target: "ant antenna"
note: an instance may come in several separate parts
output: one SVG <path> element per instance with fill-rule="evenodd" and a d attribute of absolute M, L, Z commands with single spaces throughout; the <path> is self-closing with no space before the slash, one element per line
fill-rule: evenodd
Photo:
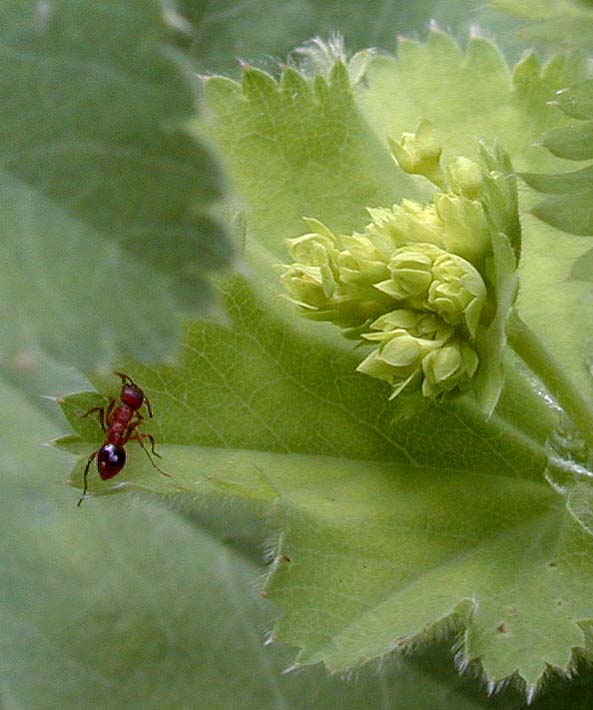
<path fill-rule="evenodd" d="M 123 384 L 129 384 L 135 386 L 137 386 L 130 376 L 124 373 L 119 372 L 115 371 L 113 374 L 117 376 L 121 379 Z"/>

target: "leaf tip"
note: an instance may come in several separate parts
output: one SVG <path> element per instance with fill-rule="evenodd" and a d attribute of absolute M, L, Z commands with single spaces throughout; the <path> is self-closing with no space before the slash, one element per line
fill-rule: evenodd
<path fill-rule="evenodd" d="M 271 75 L 264 71 L 256 68 L 249 64 L 241 65 L 242 73 L 241 82 L 244 94 L 248 99 L 257 100 L 261 100 L 275 92 L 278 86 L 276 81 Z"/>

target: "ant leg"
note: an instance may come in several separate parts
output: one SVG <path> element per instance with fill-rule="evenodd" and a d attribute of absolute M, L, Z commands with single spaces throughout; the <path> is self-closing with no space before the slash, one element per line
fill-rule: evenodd
<path fill-rule="evenodd" d="M 135 440 L 139 440 L 142 438 L 148 438 L 151 443 L 151 453 L 159 458 L 163 457 L 155 451 L 155 440 L 152 434 L 146 433 L 138 433 L 136 430 L 137 426 L 144 421 L 144 417 L 140 413 L 136 412 L 136 419 L 131 420 L 128 426 L 126 440 L 134 439 Z"/>
<path fill-rule="evenodd" d="M 98 413 L 98 419 L 102 429 L 105 433 L 106 429 L 105 420 L 105 407 L 93 407 L 87 411 L 83 414 L 79 415 L 78 414 L 79 418 L 84 418 L 93 413 Z"/>
<path fill-rule="evenodd" d="M 117 400 L 110 396 L 109 401 L 105 415 L 105 421 L 108 426 L 111 422 L 111 416 L 117 404 Z M 105 430 L 106 432 L 106 427 Z"/>
<path fill-rule="evenodd" d="M 77 507 L 79 507 L 86 496 L 88 489 L 88 473 L 92 462 L 97 456 L 100 450 L 96 450 L 90 455 L 88 459 L 84 470 L 83 479 L 83 491 L 81 496 L 77 503 Z"/>
<path fill-rule="evenodd" d="M 78 416 L 81 418 L 84 418 L 93 413 L 97 412 L 100 425 L 103 431 L 106 432 L 107 428 L 107 423 L 109 422 L 110 416 L 116 404 L 116 400 L 112 397 L 109 397 L 109 401 L 107 407 L 93 407 L 83 414 Z"/>
<path fill-rule="evenodd" d="M 147 433 L 143 433 L 138 435 L 143 438 L 148 438 L 151 444 L 151 453 L 155 456 L 162 459 L 162 457 L 159 453 L 155 451 L 155 440 L 153 436 L 151 434 Z"/>
<path fill-rule="evenodd" d="M 126 440 L 135 440 L 139 443 L 143 450 L 146 454 L 152 466 L 156 469 L 163 475 L 170 478 L 173 476 L 163 471 L 154 461 L 151 455 L 145 445 L 143 441 L 144 438 L 148 438 L 150 440 L 152 453 L 160 458 L 163 458 L 154 450 L 155 442 L 154 437 L 147 433 L 141 433 L 135 432 L 133 436 L 130 437 Z"/>
<path fill-rule="evenodd" d="M 147 408 L 148 412 L 149 418 L 153 418 L 153 413 L 149 398 L 145 395 L 144 396 L 144 402 Z"/>

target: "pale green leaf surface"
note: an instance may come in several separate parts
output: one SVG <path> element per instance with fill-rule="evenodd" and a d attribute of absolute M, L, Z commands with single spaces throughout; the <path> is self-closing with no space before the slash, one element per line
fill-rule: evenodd
<path fill-rule="evenodd" d="M 254 595 L 262 574 L 254 562 L 236 551 L 243 530 L 254 528 L 255 519 L 242 517 L 228 507 L 197 515 L 193 523 L 173 512 L 139 500 L 78 509 L 61 482 L 64 458 L 40 446 L 40 438 L 55 435 L 55 427 L 13 390 L 3 386 L 0 395 L 3 442 L 2 461 L 3 484 L 0 555 L 2 571 L 0 612 L 3 665 L 0 674 L 0 702 L 3 707 L 36 709 L 90 707 L 116 709 L 200 707 L 227 708 L 360 708 L 362 702 L 382 710 L 424 703 L 429 707 L 454 699 L 457 708 L 480 708 L 483 704 L 462 691 L 477 690 L 455 678 L 454 671 L 431 678 L 427 669 L 406 663 L 360 674 L 356 684 L 328 677 L 323 669 L 312 669 L 304 674 L 281 674 L 290 663 L 291 651 L 278 646 L 262 648 L 271 624 L 272 607 Z M 208 533 L 210 517 L 217 516 L 216 537 Z M 249 540 L 251 548 L 262 536 L 261 530 Z"/>
<path fill-rule="evenodd" d="M 552 130 L 546 134 L 543 142 L 546 148 L 556 155 L 571 160 L 584 160 L 593 158 L 593 120 Z"/>
<path fill-rule="evenodd" d="M 514 643 L 497 645 L 494 619 L 533 590 L 526 580 L 547 570 L 546 562 L 562 545 L 556 528 L 564 515 L 561 502 L 542 479 L 545 459 L 529 428 L 526 433 L 496 415 L 480 429 L 468 410 L 442 406 L 413 420 L 396 421 L 381 384 L 353 373 L 351 356 L 309 345 L 299 336 L 263 314 L 245 289 L 236 283 L 228 295 L 233 330 L 212 324 L 189 326 L 180 369 L 162 368 L 157 371 L 121 363 L 149 394 L 156 417 L 146 428 L 154 432 L 162 458 L 158 464 L 173 477 L 161 477 L 135 443 L 128 444 L 129 462 L 115 480 L 98 483 L 94 466 L 90 473 L 91 493 L 98 494 L 138 488 L 167 496 L 182 492 L 199 507 L 201 501 L 235 498 L 271 508 L 274 525 L 285 532 L 285 542 L 278 552 L 279 577 L 273 576 L 269 592 L 286 612 L 279 633 L 283 640 L 303 647 L 302 661 L 325 661 L 330 667 L 345 668 L 393 649 L 397 636 L 413 637 L 428 625 L 448 616 L 469 599 L 478 601 L 484 617 L 471 617 L 472 639 L 480 638 L 479 653 L 469 644 L 467 654 L 482 656 L 486 669 L 497 679 L 515 671 L 511 662 L 533 683 L 544 670 L 546 660 L 564 666 L 582 635 L 571 616 L 577 608 L 584 618 L 587 602 L 562 579 L 559 588 L 566 595 L 568 612 L 557 621 L 564 632 L 548 644 L 535 642 L 549 600 L 545 589 L 537 604 L 525 605 Z M 78 486 L 85 459 L 102 436 L 95 421 L 77 416 L 99 401 L 96 394 L 66 398 L 63 408 L 80 436 L 61 443 L 81 457 L 73 475 Z M 541 535 L 547 540 L 537 561 L 530 552 L 514 588 L 505 586 L 527 547 L 539 550 Z M 311 584 L 302 584 L 283 569 L 280 554 L 299 562 L 295 568 Z M 532 418 L 539 399 L 523 393 Z M 498 605 L 497 595 L 509 594 L 508 604 Z M 108 393 L 117 394 L 117 383 L 110 379 Z M 587 554 L 587 540 L 579 542 L 581 553 Z M 579 578 L 583 584 L 589 573 L 586 567 Z"/>
<path fill-rule="evenodd" d="M 565 90 L 559 91 L 556 99 L 559 106 L 567 115 L 577 119 L 593 119 L 593 80 L 589 79 L 566 87 Z"/>
<path fill-rule="evenodd" d="M 324 470 L 323 482 L 316 483 L 317 497 L 309 493 L 318 471 L 301 472 L 302 492 L 280 507 L 288 522 L 279 569 L 268 590 L 273 600 L 277 596 L 289 611 L 281 622 L 277 633 L 304 646 L 299 660 L 305 663 L 325 659 L 330 666 L 339 668 L 352 666 L 396 648 L 421 631 L 432 637 L 430 626 L 457 610 L 463 619 L 469 614 L 465 653 L 469 658 L 480 658 L 490 679 L 499 680 L 517 671 L 531 683 L 537 682 L 547 663 L 560 667 L 567 666 L 573 646 L 585 645 L 577 621 L 590 616 L 591 606 L 587 589 L 592 571 L 591 540 L 573 531 L 561 507 L 555 509 L 553 495 L 543 486 L 522 481 L 501 481 L 476 474 L 465 475 L 451 471 L 416 471 L 412 477 L 404 471 L 369 471 L 377 498 L 370 500 L 360 471 Z"/>
<path fill-rule="evenodd" d="M 275 609 L 254 594 L 263 580 L 254 549 L 266 533 L 254 508 L 248 516 L 236 506 L 212 506 L 186 517 L 141 499 L 113 501 L 110 505 L 75 507 L 73 497 L 62 483 L 65 458 L 39 445 L 42 440 L 56 435 L 56 426 L 14 390 L 4 385 L 0 390 L 1 460 L 3 483 L 0 554 L 1 579 L 0 630 L 3 663 L 0 672 L 0 703 L 2 707 L 35 709 L 93 707 L 102 710 L 199 707 L 227 710 L 273 708 L 308 709 L 373 707 L 379 710 L 402 710 L 407 707 L 447 707 L 472 710 L 487 706 L 478 682 L 458 678 L 443 647 L 436 655 L 413 662 L 404 661 L 358 672 L 355 681 L 329 677 L 321 667 L 296 674 L 281 674 L 291 662 L 292 651 L 276 644 L 262 648 Z"/>
<path fill-rule="evenodd" d="M 284 239 L 305 232 L 303 216 L 313 216 L 337 231 L 362 227 L 369 219 L 364 207 L 390 204 L 403 189 L 412 190 L 412 182 L 399 171 L 374 134 L 370 132 L 355 105 L 344 66 L 337 64 L 327 84 L 319 77 L 312 83 L 291 68 L 284 71 L 279 84 L 263 71 L 248 68 L 244 71 L 241 85 L 231 80 L 215 77 L 208 79 L 205 86 L 206 98 L 217 119 L 207 126 L 207 130 L 221 149 L 235 186 L 244 202 L 249 228 L 248 249 L 254 241 L 259 248 L 270 252 L 275 263 L 286 258 Z"/>
<path fill-rule="evenodd" d="M 148 360 L 174 351 L 178 332 L 172 310 L 199 311 L 207 301 L 206 272 L 228 264 L 231 250 L 227 233 L 211 212 L 224 193 L 219 167 L 209 149 L 183 131 L 183 123 L 195 113 L 195 88 L 187 70 L 166 46 L 169 32 L 159 0 L 135 0 L 127 3 L 11 0 L 0 8 L 0 93 L 2 100 L 0 131 L 3 176 L 2 183 L 2 240 L 6 257 L 20 276 L 13 276 L 12 298 L 35 282 L 39 291 L 44 284 L 48 296 L 27 294 L 26 328 L 56 355 L 70 362 L 89 365 L 104 362 L 115 352 L 129 352 Z M 47 258 L 48 267 L 43 279 L 30 271 Z M 151 292 L 151 316 L 143 305 L 148 288 Z M 87 280 L 93 288 L 89 299 L 81 298 Z M 61 325 L 73 315 L 67 331 L 60 336 Z M 137 336 L 125 348 L 130 326 Z M 34 298 L 46 300 L 35 309 Z"/>
<path fill-rule="evenodd" d="M 267 294 L 269 307 L 285 313 L 287 319 L 294 322 L 294 308 L 280 297 L 281 286 L 274 266 L 288 259 L 285 239 L 298 236 L 307 230 L 302 217 L 315 217 L 337 233 L 362 228 L 368 221 L 367 207 L 391 204 L 402 194 L 415 195 L 418 191 L 409 177 L 402 174 L 357 110 L 344 66 L 337 64 L 327 82 L 318 77 L 315 81 L 307 80 L 293 69 L 287 69 L 278 83 L 269 75 L 259 70 L 248 68 L 244 70 L 241 84 L 219 77 L 208 78 L 205 85 L 205 97 L 215 119 L 197 128 L 201 134 L 204 129 L 218 146 L 238 196 L 238 208 L 245 212 L 247 227 L 245 250 L 250 273 L 257 282 L 260 295 Z M 311 338 L 326 338 L 335 345 L 343 340 L 325 328 L 305 329 Z"/>

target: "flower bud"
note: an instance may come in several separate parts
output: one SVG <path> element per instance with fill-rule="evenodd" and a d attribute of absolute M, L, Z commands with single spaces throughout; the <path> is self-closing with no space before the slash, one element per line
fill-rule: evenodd
<path fill-rule="evenodd" d="M 437 213 L 442 221 L 445 247 L 449 251 L 462 257 L 475 264 L 480 264 L 491 247 L 488 223 L 481 203 L 452 193 L 441 193 L 434 196 L 434 200 Z"/>
<path fill-rule="evenodd" d="M 337 284 L 333 279 L 330 271 L 317 266 L 308 266 L 300 264 L 293 264 L 285 268 L 280 278 L 288 293 L 289 300 L 305 309 L 323 309 L 328 307 L 329 301 L 336 288 Z"/>
<path fill-rule="evenodd" d="M 431 351 L 422 359 L 422 367 L 424 378 L 422 385 L 422 393 L 425 397 L 434 398 L 443 393 L 452 391 L 454 389 L 466 389 L 471 385 L 471 381 L 477 370 L 479 362 L 478 355 L 466 342 L 456 340 L 448 343 L 442 347 Z"/>
<path fill-rule="evenodd" d="M 327 234 L 315 233 L 309 233 L 297 238 L 287 240 L 288 248 L 290 254 L 294 262 L 309 266 L 330 267 L 333 271 L 336 267 L 339 252 L 337 248 L 337 242 L 335 237 L 330 238 Z"/>
<path fill-rule="evenodd" d="M 386 314 L 375 321 L 371 327 L 379 332 L 364 334 L 365 339 L 378 342 L 378 346 L 358 366 L 356 370 L 388 382 L 396 388 L 392 396 L 396 396 L 404 389 L 420 385 L 422 378 L 422 361 L 431 351 L 440 347 L 452 336 L 454 329 L 433 314 L 416 312 L 406 309 L 400 309 Z"/>
<path fill-rule="evenodd" d="M 480 315 L 486 299 L 486 288 L 480 273 L 468 261 L 454 254 L 443 253 L 434 261 L 432 269 L 433 280 L 430 285 L 426 304 L 428 308 L 434 311 L 446 322 L 453 325 L 465 323 L 471 336 L 475 337 Z"/>
<path fill-rule="evenodd" d="M 468 198 L 474 200 L 479 198 L 482 181 L 482 170 L 480 166 L 473 161 L 462 156 L 460 156 L 453 161 L 447 168 L 447 184 L 450 191 Z"/>
<path fill-rule="evenodd" d="M 428 292 L 433 279 L 432 269 L 434 260 L 446 253 L 439 248 L 431 244 L 419 243 L 403 247 L 395 250 L 389 264 L 391 275 L 390 279 L 376 284 L 376 288 L 392 297 L 397 301 L 404 301 L 407 305 L 420 309 L 424 308 Z"/>
<path fill-rule="evenodd" d="M 288 292 L 290 300 L 306 309 L 318 309 L 326 307 L 329 300 L 336 290 L 337 286 L 337 262 L 339 254 L 335 239 L 331 233 L 320 233 L 316 232 L 306 234 L 298 238 L 288 240 L 289 251 L 295 263 L 289 266 L 285 266 L 281 276 L 281 280 Z"/>
<path fill-rule="evenodd" d="M 368 208 L 372 221 L 364 228 L 371 238 L 375 235 L 390 240 L 391 246 L 399 247 L 414 242 L 429 243 L 444 248 L 445 244 L 442 219 L 437 213 L 434 204 L 424 206 L 414 201 L 405 199 L 399 205 L 395 205 L 391 208 Z"/>
<path fill-rule="evenodd" d="M 338 247 L 338 239 L 321 223 L 308 218 L 307 224 L 315 231 L 288 241 L 289 252 L 295 261 L 292 265 L 282 267 L 281 280 L 287 290 L 289 299 L 302 309 L 302 315 L 313 320 L 330 321 L 343 328 L 361 328 L 391 307 L 392 299 L 387 295 L 379 292 L 373 286 L 374 282 L 389 276 L 388 256 L 382 253 L 369 238 L 359 235 L 342 237 L 342 242 L 350 248 L 340 251 Z"/>
<path fill-rule="evenodd" d="M 337 261 L 339 279 L 343 282 L 355 284 L 360 286 L 371 287 L 379 281 L 386 279 L 389 275 L 388 261 L 389 256 L 381 252 L 369 238 L 362 235 L 342 236 L 342 244 L 348 248 L 339 254 Z"/>
<path fill-rule="evenodd" d="M 436 138 L 433 126 L 429 121 L 423 119 L 419 123 L 415 133 L 403 133 L 400 142 L 389 138 L 389 144 L 394 157 L 403 171 L 410 174 L 422 175 L 438 186 L 443 186 L 443 176 L 439 163 L 442 149 Z"/>
<path fill-rule="evenodd" d="M 370 326 L 376 332 L 368 333 L 363 336 L 368 340 L 381 341 L 389 338 L 391 333 L 397 330 L 402 329 L 410 333 L 413 337 L 431 341 L 433 346 L 442 346 L 453 334 L 455 329 L 432 312 L 421 312 L 409 309 L 398 309 L 389 312 L 376 319 Z"/>

